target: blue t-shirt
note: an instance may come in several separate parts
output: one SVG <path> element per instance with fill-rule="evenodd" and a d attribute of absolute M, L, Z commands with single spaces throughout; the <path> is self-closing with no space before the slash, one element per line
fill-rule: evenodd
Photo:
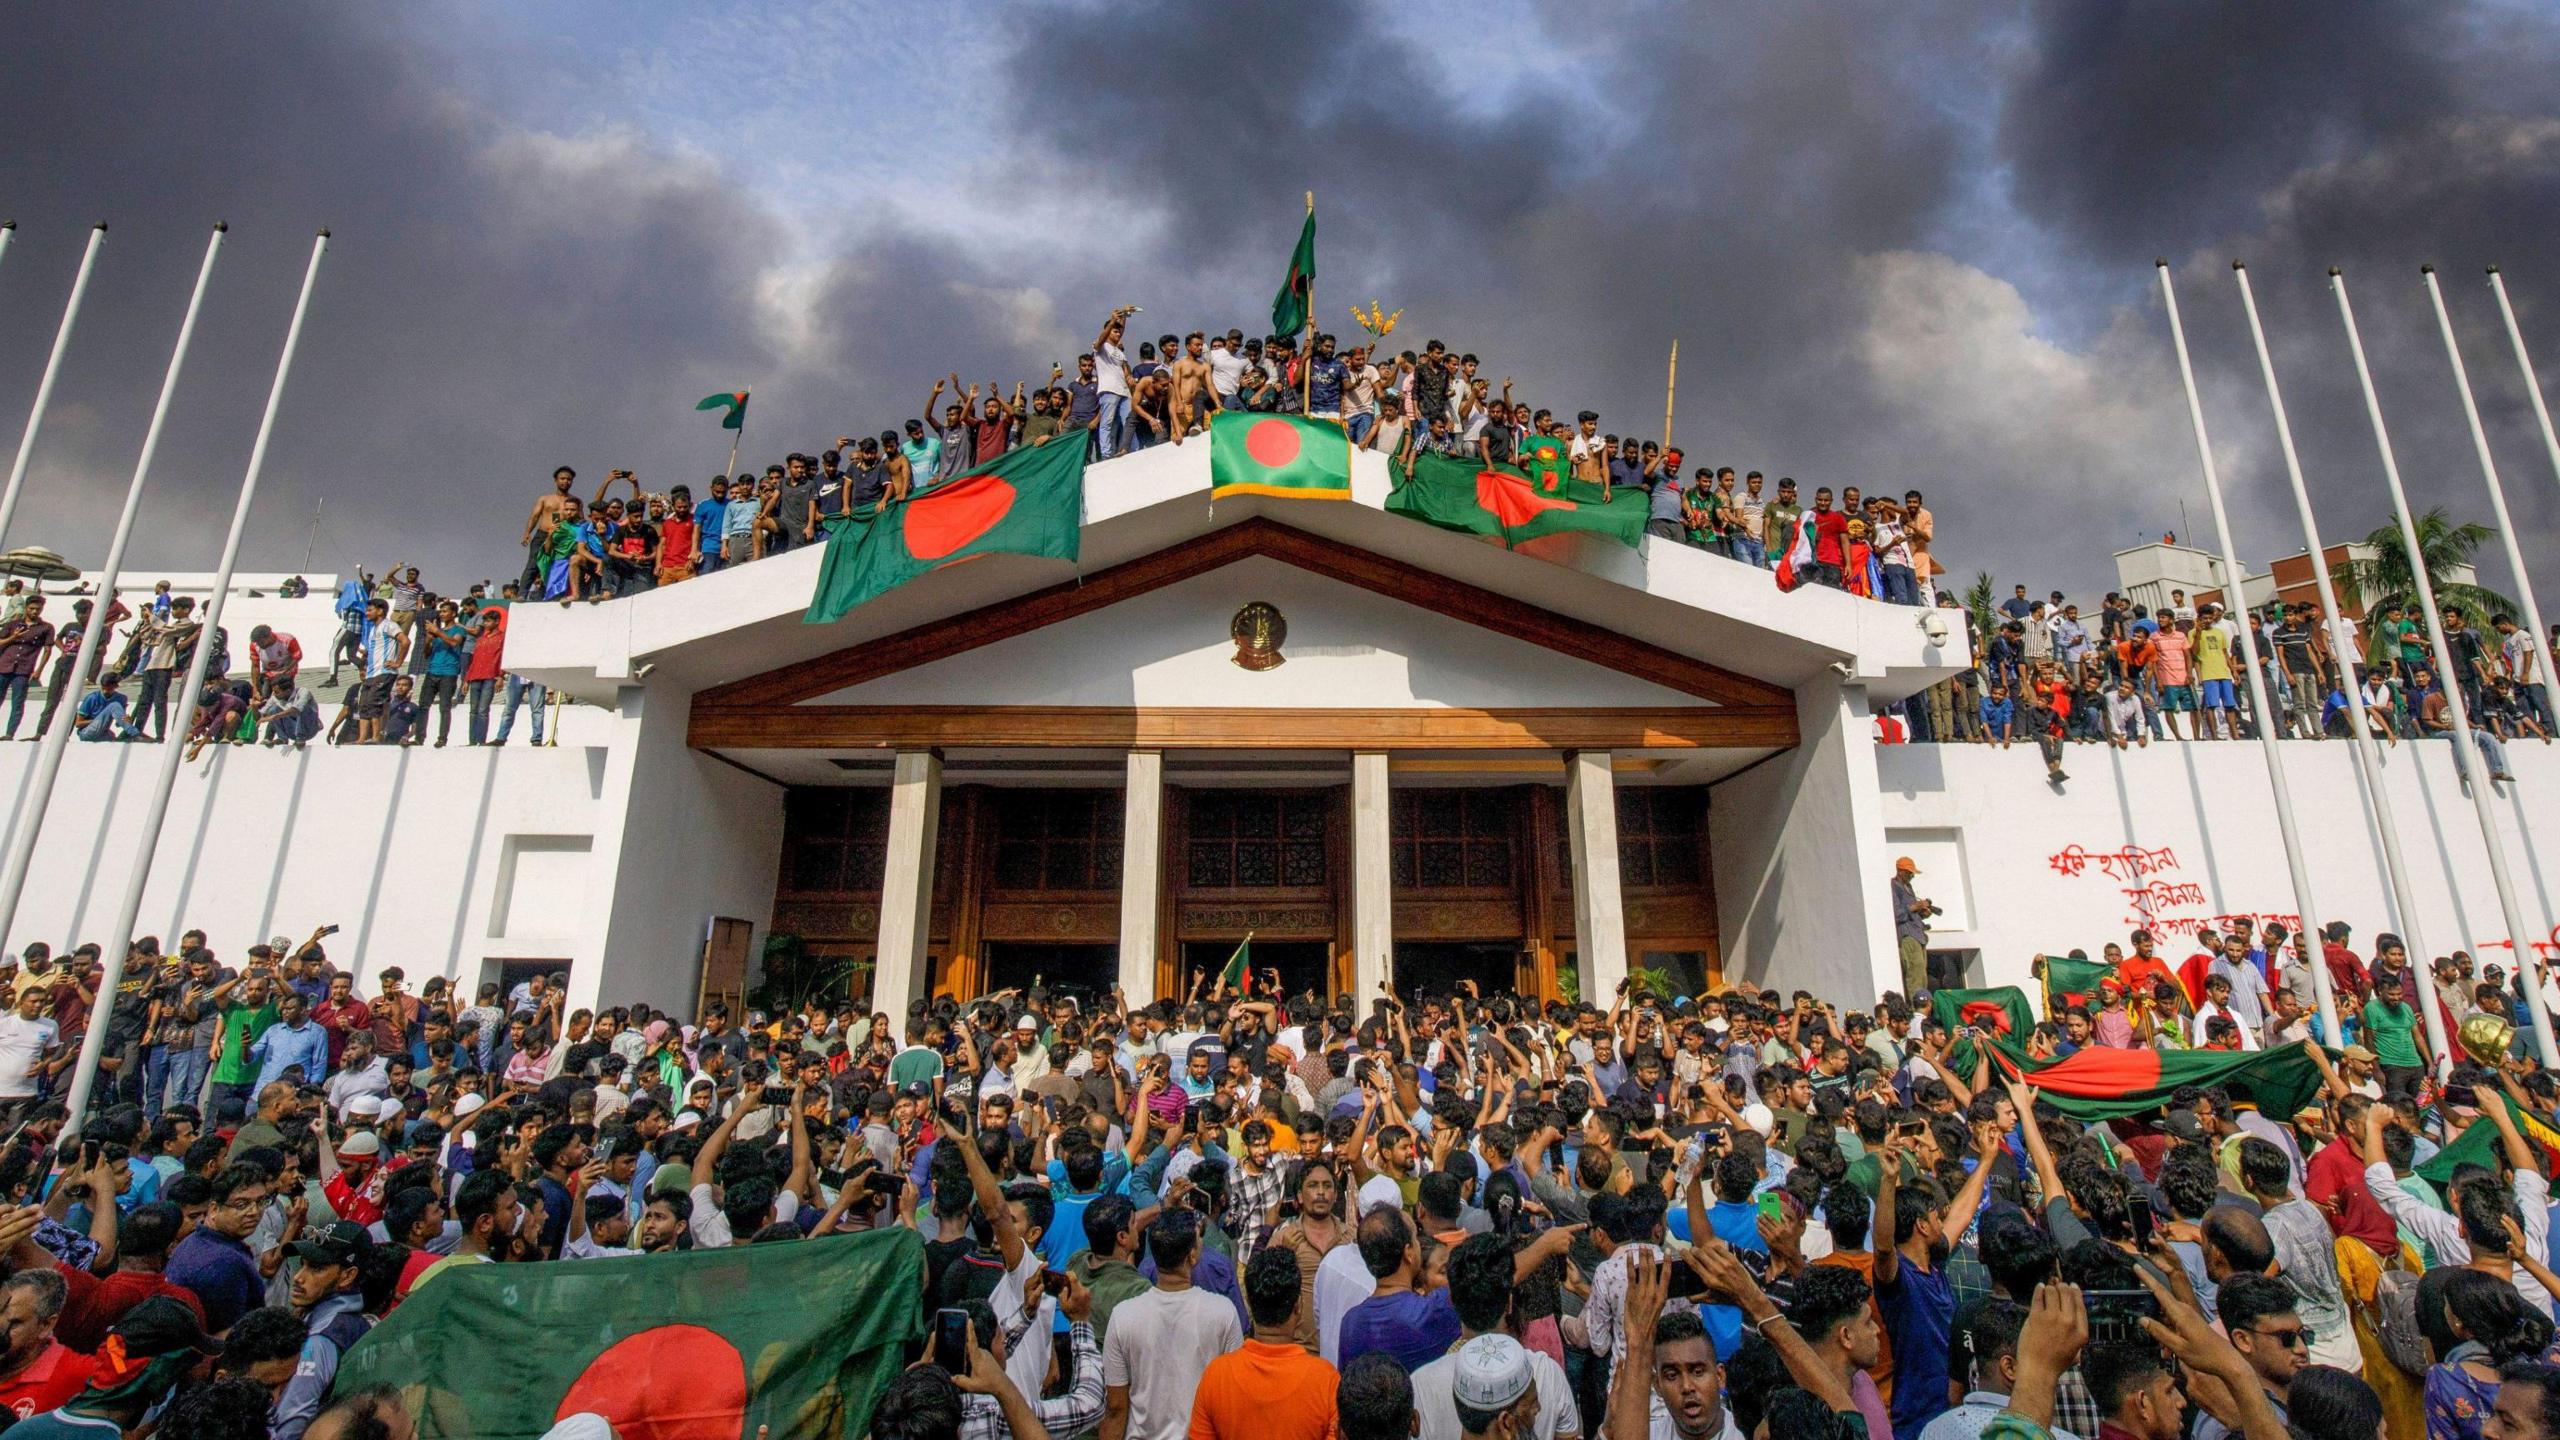
<path fill-rule="evenodd" d="M 1343 390 L 1348 378 L 1347 366 L 1339 358 L 1315 362 L 1309 376 L 1308 407 L 1311 414 L 1340 411 Z"/>
<path fill-rule="evenodd" d="M 1896 1265 L 1893 1279 L 1877 1284 L 1876 1297 L 1891 1342 L 1895 1364 L 1895 1385 L 1889 1413 L 1897 1440 L 1913 1440 L 1929 1421 L 1948 1410 L 1947 1398 L 1953 1303 L 1952 1288 L 1944 1270 L 1922 1270 L 1905 1258 Z"/>
<path fill-rule="evenodd" d="M 724 499 L 706 499 L 695 503 L 693 511 L 700 539 L 700 553 L 707 558 L 720 554 L 724 534 L 725 517 L 728 506 Z"/>
<path fill-rule="evenodd" d="M 723 519 L 723 535 L 731 539 L 745 539 L 751 537 L 761 509 L 760 499 L 753 495 L 740 499 L 733 499 L 725 508 Z"/>
<path fill-rule="evenodd" d="M 1683 491 L 1676 471 L 1659 470 L 1649 483 L 1648 519 L 1679 521 L 1682 517 L 1682 505 Z"/>
<path fill-rule="evenodd" d="M 1760 1211 L 1756 1201 L 1728 1202 L 1720 1200 L 1712 1203 L 1707 1213 L 1708 1226 L 1715 1237 L 1731 1247 L 1756 1279 L 1766 1279 L 1767 1245 L 1758 1228 Z M 1700 1303 L 1698 1311 L 1721 1362 L 1729 1361 L 1741 1343 L 1745 1320 L 1738 1306 Z"/>
<path fill-rule="evenodd" d="M 1462 1333 L 1449 1292 L 1445 1287 L 1426 1296 L 1407 1291 L 1372 1296 L 1356 1305 L 1342 1320 L 1339 1349 L 1340 1368 L 1346 1369 L 1361 1355 L 1375 1350 L 1389 1354 L 1408 1374 L 1445 1355 Z"/>

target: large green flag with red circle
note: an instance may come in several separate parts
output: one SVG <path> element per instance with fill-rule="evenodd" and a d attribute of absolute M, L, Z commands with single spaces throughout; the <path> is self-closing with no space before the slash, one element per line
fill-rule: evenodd
<path fill-rule="evenodd" d="M 1210 430 L 1212 498 L 1238 494 L 1341 500 L 1351 499 L 1351 447 L 1346 428 L 1338 421 L 1225 409 L 1212 416 Z"/>
<path fill-rule="evenodd" d="M 1079 551 L 1085 447 L 1081 432 L 1070 432 L 1049 442 L 1017 448 L 976 469 L 907 499 L 829 522 L 830 534 L 806 623 L 830 623 L 857 606 L 928 571 L 982 554 L 1007 553 L 1075 560 Z"/>
<path fill-rule="evenodd" d="M 1395 487 L 1384 508 L 1440 527 L 1496 538 L 1507 547 L 1550 534 L 1572 531 L 1600 534 L 1632 547 L 1640 544 L 1649 501 L 1642 489 L 1622 488 L 1604 498 L 1600 485 L 1573 478 L 1542 452 L 1529 457 L 1538 463 L 1535 470 L 1506 465 L 1486 466 L 1475 458 L 1429 453 L 1414 456 L 1409 474 L 1401 462 L 1390 468 Z"/>
<path fill-rule="evenodd" d="M 903 1362 L 902 1348 L 922 1334 L 923 1243 L 911 1228 L 903 1226 L 851 1235 L 619 1258 L 451 1267 L 424 1283 L 349 1351 L 336 1372 L 337 1393 L 380 1383 L 399 1388 L 422 1440 L 534 1440 L 570 1415 L 597 1413 L 621 1436 L 666 1440 L 742 1440 L 768 1425 L 773 1436 L 864 1435 L 877 1394 Z"/>

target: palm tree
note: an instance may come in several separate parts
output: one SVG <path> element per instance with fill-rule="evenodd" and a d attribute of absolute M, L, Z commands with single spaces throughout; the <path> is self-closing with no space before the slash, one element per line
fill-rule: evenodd
<path fill-rule="evenodd" d="M 2451 581 L 2452 573 L 2471 564 L 2473 555 L 2497 533 L 2490 527 L 2474 522 L 2455 523 L 2441 507 L 2429 509 L 2415 519 L 2418 551 L 2440 608 L 2462 611 L 2469 626 L 2485 634 L 2492 614 L 2515 612 L 2515 602 L 2486 586 Z M 2350 560 L 2335 573 L 2349 596 L 2360 597 L 2368 618 L 2397 605 L 2416 613 L 2419 603 L 2414 575 L 2396 518 L 2373 531 L 2361 542 L 2374 553 L 2371 559 Z"/>
<path fill-rule="evenodd" d="M 1988 638 L 1996 632 L 1995 589 L 1991 573 L 1980 570 L 1962 597 L 1963 608 L 1971 615 L 1978 634 L 1987 645 Z"/>

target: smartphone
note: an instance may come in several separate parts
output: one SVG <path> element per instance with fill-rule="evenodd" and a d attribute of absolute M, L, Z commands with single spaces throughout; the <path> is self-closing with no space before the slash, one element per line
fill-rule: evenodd
<path fill-rule="evenodd" d="M 1066 1271 L 1055 1269 L 1046 1269 L 1043 1273 L 1043 1283 L 1044 1293 L 1053 1296 L 1064 1295 L 1068 1282 Z"/>
<path fill-rule="evenodd" d="M 936 1311 L 933 1340 L 933 1356 L 935 1364 L 956 1375 L 968 1373 L 969 1313 L 960 1308 L 943 1308 Z"/>
<path fill-rule="evenodd" d="M 2136 1195 L 2129 1199 L 2129 1213 L 2136 1243 L 2139 1248 L 2148 1250 L 2153 1238 L 2156 1221 L 2154 1207 L 2146 1196 Z"/>
<path fill-rule="evenodd" d="M 594 1150 L 593 1159 L 598 1162 L 604 1162 L 610 1160 L 614 1152 L 616 1142 L 615 1138 L 606 1138 L 599 1141 Z"/>
<path fill-rule="evenodd" d="M 2139 1322 L 2143 1318 L 2161 1319 L 2159 1303 L 2147 1289 L 2131 1290 L 2092 1290 L 2085 1292 L 2091 1342 L 2097 1344 L 2139 1343 L 2155 1344 Z"/>
<path fill-rule="evenodd" d="M 1925 1122 L 1915 1120 L 1904 1122 L 1897 1127 L 1897 1135 L 1904 1138 L 1916 1138 L 1926 1133 L 1928 1128 Z"/>

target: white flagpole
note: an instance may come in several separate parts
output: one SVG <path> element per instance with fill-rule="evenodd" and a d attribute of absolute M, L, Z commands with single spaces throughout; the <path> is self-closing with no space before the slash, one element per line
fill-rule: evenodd
<path fill-rule="evenodd" d="M 9 245 L 17 228 L 17 222 L 13 219 L 0 222 L 0 259 L 4 259 Z"/>
<path fill-rule="evenodd" d="M 2343 274 L 2333 267 L 2331 277 L 2407 555 L 2440 680 L 2449 680 L 2453 673 L 2433 584 L 2422 563 L 2414 521 L 2364 352 Z M 2537 931 L 2527 930 L 2490 801 L 2484 758 L 2477 748 L 2469 714 L 2458 685 L 2446 683 L 2442 688 L 2455 731 L 2456 763 L 2472 802 L 2487 854 L 2492 881 L 2511 941 L 2517 948 L 2520 970 Z M 2551 1021 L 2541 1001 L 2537 984 L 2524 985 L 2541 1060 L 2545 1066 L 2560 1065 L 2560 1045 L 2555 1045 Z"/>
<path fill-rule="evenodd" d="M 76 1135 L 83 1124 L 107 1030 L 104 1012 L 112 1007 L 131 945 L 145 886 L 150 876 L 191 724 L 172 724 L 161 743 L 160 766 L 139 833 L 126 850 L 133 858 L 115 927 L 107 937 L 93 1023 L 86 1030 L 66 1101 L 70 1114 L 65 1136 Z M 191 717 L 214 649 L 213 637 L 221 615 L 303 325 L 329 236 L 325 228 L 317 234 L 225 540 L 200 636 L 183 687 L 176 695 L 177 715 Z"/>
<path fill-rule="evenodd" d="M 75 703 L 103 645 L 127 547 L 174 392 L 228 224 L 217 224 L 211 235 L 113 535 L 97 590 L 100 598 L 91 623 L 85 627 L 67 685 Z M 0 866 L 0 934 L 11 930 L 67 742 L 77 725 L 76 704 L 56 704 L 54 722 L 43 734 L 33 777 L 19 811 L 19 822 L 8 843 L 5 866 Z"/>
<path fill-rule="evenodd" d="M 2428 955 L 2420 935 L 2417 908 L 2401 849 L 2393 809 L 2382 772 L 2383 760 L 2354 671 L 2358 651 L 2345 626 L 2266 338 L 2245 266 L 2235 259 L 2233 267 L 2273 413 L 2281 451 L 2312 566 L 2316 588 L 2340 668 L 2352 729 L 2350 746 L 2366 790 L 2372 798 L 2387 875 L 2402 937 L 2411 954 Z M 2428 1003 L 2420 1008 L 2440 1073 L 2452 1063 L 2439 1007 Z M 2310 939 L 2325 946 L 2324 936 Z M 2325 969 L 2325 954 L 2318 967 Z"/>
<path fill-rule="evenodd" d="M 2324 958 L 2316 948 L 2320 929 L 2307 865 L 2297 828 L 2271 700 L 2251 626 L 2243 586 L 2244 569 L 2234 540 L 2209 439 L 2168 264 L 2165 259 L 2156 262 L 2194 437 L 2229 584 L 2227 608 L 2241 616 L 2238 631 L 2279 827 L 2297 905 L 2296 945 L 2308 959 L 2317 1011 L 2327 1039 L 2335 1043 L 2343 1038 Z"/>
<path fill-rule="evenodd" d="M 105 221 L 93 227 L 42 376 L 5 489 L 0 491 L 0 543 L 4 543 L 22 491 L 24 480 L 86 289 L 107 230 Z"/>
<path fill-rule="evenodd" d="M 2554 424 L 2544 398 L 2498 267 L 2490 266 L 2487 273 L 2517 360 L 2556 480 L 2560 478 L 2560 435 L 2555 435 Z M 2532 651 L 2539 655 L 2538 678 L 2546 697 L 2553 693 L 2551 685 L 2555 672 L 2548 632 L 2536 618 L 2529 640 Z"/>

